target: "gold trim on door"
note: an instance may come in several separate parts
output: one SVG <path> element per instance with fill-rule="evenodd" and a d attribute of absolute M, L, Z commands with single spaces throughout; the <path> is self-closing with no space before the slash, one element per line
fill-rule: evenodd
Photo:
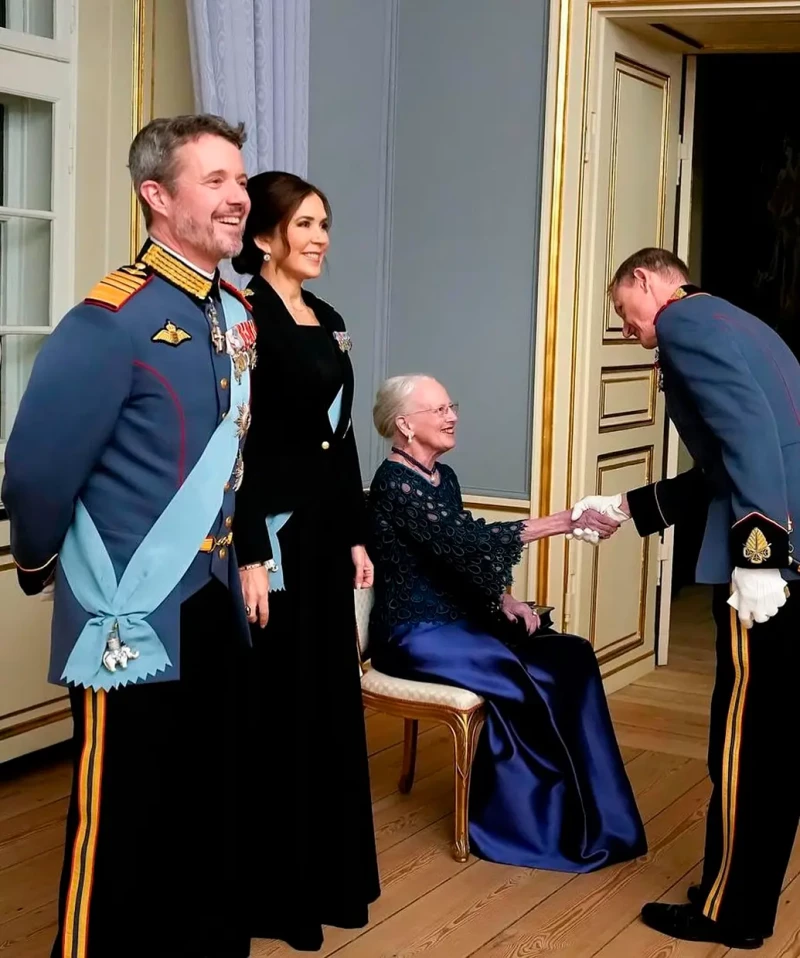
<path fill-rule="evenodd" d="M 146 37 L 146 14 L 147 0 L 134 0 L 134 19 L 132 43 L 132 111 L 131 116 L 132 138 L 136 135 L 142 127 L 144 110 L 145 41 Z M 141 223 L 139 202 L 134 189 L 132 187 L 130 206 L 130 258 L 132 263 L 141 247 Z"/>

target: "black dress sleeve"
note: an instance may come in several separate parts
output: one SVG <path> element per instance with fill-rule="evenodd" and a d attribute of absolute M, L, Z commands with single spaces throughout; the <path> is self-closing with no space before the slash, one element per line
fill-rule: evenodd
<path fill-rule="evenodd" d="M 452 472 L 442 482 L 451 485 L 452 497 L 438 496 L 424 480 L 409 473 L 409 477 L 387 482 L 374 504 L 375 512 L 394 528 L 396 535 L 407 543 L 414 552 L 439 569 L 452 584 L 455 579 L 461 593 L 473 592 L 491 600 L 498 600 L 507 587 L 511 585 L 513 569 L 521 558 L 523 546 L 521 539 L 523 522 L 487 522 L 462 508 L 460 490 Z"/>
<path fill-rule="evenodd" d="M 367 538 L 367 520 L 366 499 L 354 431 L 351 424 L 348 434 L 343 438 L 342 461 L 344 474 L 343 479 L 346 491 L 348 506 L 348 519 L 347 528 L 350 546 L 365 545 Z"/>

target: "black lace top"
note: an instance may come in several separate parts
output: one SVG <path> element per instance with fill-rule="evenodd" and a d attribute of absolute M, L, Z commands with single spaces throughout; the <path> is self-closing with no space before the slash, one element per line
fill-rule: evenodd
<path fill-rule="evenodd" d="M 439 464 L 441 480 L 437 487 L 407 466 L 388 460 L 379 467 L 372 482 L 369 498 L 370 555 L 375 564 L 375 603 L 370 630 L 370 643 L 388 637 L 397 626 L 427 622 L 444 622 L 495 616 L 504 590 L 511 584 L 513 566 L 520 560 L 523 548 L 521 538 L 522 522 L 491 522 L 475 518 L 464 508 L 460 487 L 454 471 L 448 466 Z"/>

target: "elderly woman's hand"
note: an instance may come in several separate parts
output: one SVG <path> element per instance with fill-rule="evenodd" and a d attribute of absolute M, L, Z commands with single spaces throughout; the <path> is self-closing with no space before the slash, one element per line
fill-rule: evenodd
<path fill-rule="evenodd" d="M 618 529 L 622 523 L 606 514 L 598 512 L 592 509 L 588 509 L 581 514 L 578 519 L 571 520 L 571 528 L 568 537 L 574 536 L 577 538 L 596 543 L 599 539 L 609 539 Z"/>
<path fill-rule="evenodd" d="M 540 627 L 540 621 L 539 617 L 533 610 L 528 603 L 516 599 L 512 596 L 508 594 L 504 594 L 501 601 L 501 607 L 504 614 L 509 621 L 514 622 L 518 620 L 522 621 L 529 635 L 534 633 Z"/>
<path fill-rule="evenodd" d="M 247 618 L 249 622 L 253 624 L 258 623 L 262 629 L 267 625 L 269 614 L 268 596 L 269 592 L 269 576 L 265 566 L 261 565 L 240 570 L 240 577 Z"/>
<path fill-rule="evenodd" d="M 368 555 L 364 545 L 352 546 L 351 553 L 355 573 L 354 580 L 354 589 L 367 589 L 372 587 L 374 583 L 374 566 Z"/>

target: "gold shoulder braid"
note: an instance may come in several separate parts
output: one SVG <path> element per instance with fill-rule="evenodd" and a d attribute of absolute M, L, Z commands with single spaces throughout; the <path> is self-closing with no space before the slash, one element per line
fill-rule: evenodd
<path fill-rule="evenodd" d="M 212 288 L 212 281 L 196 272 L 157 244 L 153 242 L 141 257 L 142 261 L 149 266 L 157 273 L 183 290 L 201 300 L 206 300 Z"/>
<path fill-rule="evenodd" d="M 138 265 L 133 267 L 123 267 L 110 273 L 94 286 L 85 298 L 85 302 L 102 306 L 117 312 L 128 300 L 145 286 L 150 278 L 143 270 L 139 269 Z"/>

